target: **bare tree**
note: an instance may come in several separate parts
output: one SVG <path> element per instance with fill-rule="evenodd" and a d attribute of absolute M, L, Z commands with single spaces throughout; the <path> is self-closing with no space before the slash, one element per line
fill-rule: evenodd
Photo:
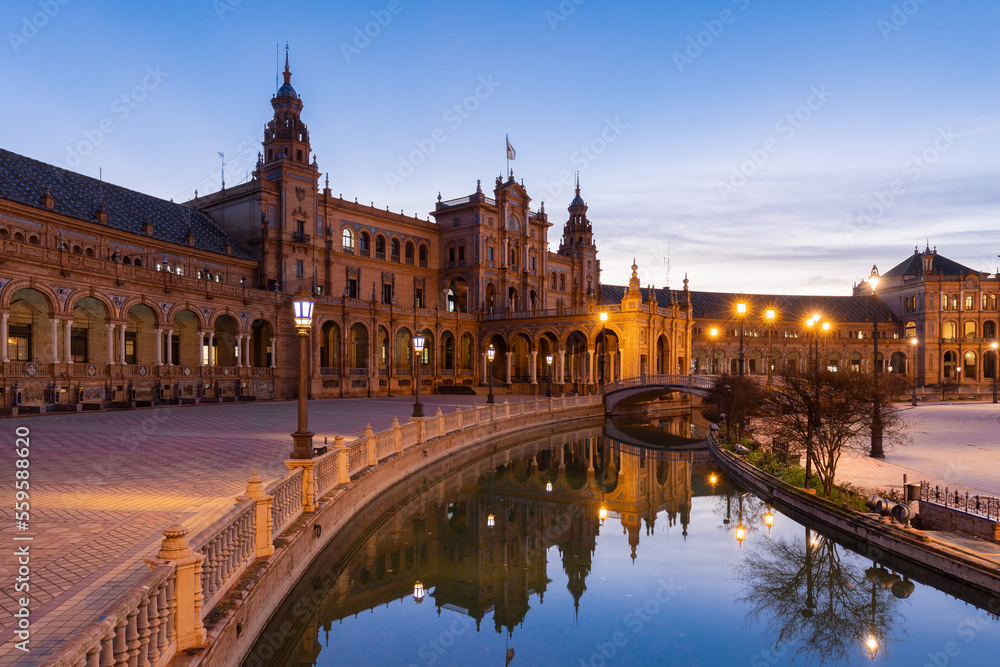
<path fill-rule="evenodd" d="M 885 441 L 891 444 L 904 441 L 899 410 L 891 401 L 905 390 L 903 376 L 888 374 L 882 376 L 876 384 L 872 375 L 816 369 L 804 372 L 792 369 L 782 372 L 763 402 L 757 424 L 760 431 L 775 441 L 810 445 L 811 461 L 822 482 L 824 497 L 830 497 L 839 460 L 844 449 L 868 452 L 875 404 L 879 405 Z"/>
<path fill-rule="evenodd" d="M 734 441 L 741 439 L 745 425 L 758 416 L 765 394 L 764 388 L 754 379 L 737 375 L 723 374 L 716 379 L 714 386 L 714 402 L 720 414 L 725 415 L 729 440 Z"/>

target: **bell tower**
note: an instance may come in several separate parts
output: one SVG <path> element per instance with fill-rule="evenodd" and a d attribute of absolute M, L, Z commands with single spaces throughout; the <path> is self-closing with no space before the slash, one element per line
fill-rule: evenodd
<path fill-rule="evenodd" d="M 572 305 L 581 306 L 588 299 L 599 293 L 600 277 L 600 267 L 593 235 L 592 225 L 587 216 L 588 207 L 581 196 L 579 174 L 577 174 L 576 185 L 576 193 L 568 208 L 569 217 L 564 226 L 563 234 L 558 251 L 559 254 L 572 258 L 574 265 L 574 274 L 580 281 L 574 285 Z"/>
<path fill-rule="evenodd" d="M 271 99 L 274 116 L 267 124 L 263 144 L 265 165 L 284 158 L 295 164 L 309 165 L 310 150 L 308 129 L 301 119 L 302 101 L 291 84 L 288 49 L 286 44 L 286 60 L 283 74 L 284 82 Z"/>

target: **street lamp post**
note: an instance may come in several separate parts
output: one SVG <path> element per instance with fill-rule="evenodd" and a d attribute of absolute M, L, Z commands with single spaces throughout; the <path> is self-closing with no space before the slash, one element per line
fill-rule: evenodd
<path fill-rule="evenodd" d="M 606 367 L 606 350 L 607 346 L 606 329 L 606 323 L 608 319 L 608 314 L 605 310 L 600 313 L 600 319 L 602 326 L 602 341 L 600 365 L 600 373 L 601 389 L 602 393 L 604 390 Z"/>
<path fill-rule="evenodd" d="M 719 370 L 716 364 L 715 353 L 715 342 L 718 335 L 718 330 L 715 326 L 710 329 L 710 336 L 712 340 L 712 348 L 711 350 L 712 358 L 709 365 L 710 370 L 710 374 L 718 374 Z"/>
<path fill-rule="evenodd" d="M 916 358 L 918 340 L 915 336 L 910 340 L 912 348 L 911 361 L 911 371 L 913 376 L 912 397 L 912 407 L 917 407 L 917 356 Z"/>
<path fill-rule="evenodd" d="M 299 360 L 298 417 L 298 428 L 296 432 L 291 434 L 293 441 L 293 450 L 290 455 L 290 459 L 313 459 L 313 448 L 312 443 L 313 433 L 308 431 L 307 400 L 308 394 L 307 341 L 311 327 L 314 302 L 310 295 L 306 293 L 298 293 L 293 301 L 294 319 L 297 332 L 300 341 Z"/>
<path fill-rule="evenodd" d="M 768 330 L 768 348 L 767 371 L 767 385 L 771 387 L 772 381 L 772 367 L 773 363 L 772 344 L 772 327 L 775 316 L 775 309 L 768 309 L 765 314 Z"/>
<path fill-rule="evenodd" d="M 1000 352 L 998 352 L 998 342 L 994 341 L 991 345 L 994 353 L 994 360 L 995 362 L 993 382 L 993 398 L 992 402 L 995 404 L 998 403 L 998 375 L 1000 375 Z"/>
<path fill-rule="evenodd" d="M 877 266 L 873 265 L 872 271 L 868 281 L 871 288 L 873 331 L 873 343 L 874 361 L 873 382 L 874 394 L 873 413 L 871 429 L 871 447 L 869 456 L 873 458 L 884 458 L 883 443 L 883 426 L 881 416 L 881 398 L 879 394 L 879 377 L 880 367 L 878 353 L 878 305 L 876 291 L 880 280 Z"/>
<path fill-rule="evenodd" d="M 423 405 L 420 400 L 422 361 L 422 356 L 425 340 L 423 336 L 418 335 L 413 338 L 413 345 L 416 357 L 416 376 L 415 381 L 416 385 L 415 404 L 414 402 L 412 418 L 424 418 Z"/>
<path fill-rule="evenodd" d="M 745 374 L 745 359 L 744 336 L 745 331 L 744 329 L 747 306 L 744 302 L 737 303 L 737 311 L 740 321 L 740 345 L 739 352 L 738 373 L 740 378 L 743 378 Z"/>
<path fill-rule="evenodd" d="M 812 396 L 809 401 L 807 407 L 806 461 L 805 466 L 805 489 L 808 491 L 811 487 L 812 440 L 813 439 L 814 413 L 814 401 L 816 397 Z M 808 330 L 813 336 L 812 346 L 814 351 L 813 358 L 813 388 L 814 394 L 818 392 L 818 333 L 813 327 L 818 324 L 819 316 L 817 313 L 813 318 L 808 319 L 806 323 Z"/>
<path fill-rule="evenodd" d="M 489 385 L 488 397 L 486 403 L 491 404 L 495 403 L 493 392 L 493 363 L 495 356 L 495 350 L 492 344 L 490 344 L 487 351 L 487 356 L 489 363 L 488 379 Z"/>
<path fill-rule="evenodd" d="M 546 397 L 551 399 L 552 395 L 551 391 L 552 381 L 552 371 L 553 355 L 551 354 L 546 355 L 547 371 L 547 379 L 548 377 Z"/>

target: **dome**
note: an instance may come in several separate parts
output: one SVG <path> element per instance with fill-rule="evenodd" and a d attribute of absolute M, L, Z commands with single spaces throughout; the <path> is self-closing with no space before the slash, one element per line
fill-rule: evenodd
<path fill-rule="evenodd" d="M 296 92 L 290 83 L 284 83 L 278 90 L 275 97 L 284 98 L 298 99 Z"/>
<path fill-rule="evenodd" d="M 570 205 L 572 207 L 581 207 L 586 206 L 584 201 L 578 192 L 574 199 L 572 201 Z"/>

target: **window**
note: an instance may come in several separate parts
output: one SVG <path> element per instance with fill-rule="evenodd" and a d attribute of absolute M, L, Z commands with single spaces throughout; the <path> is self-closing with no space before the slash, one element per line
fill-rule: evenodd
<path fill-rule="evenodd" d="M 383 284 L 382 293 L 382 303 L 387 305 L 393 303 L 393 288 L 392 284 Z"/>
<path fill-rule="evenodd" d="M 343 252 L 353 254 L 354 250 L 354 238 L 352 230 L 349 228 L 344 228 L 343 233 Z"/>
<path fill-rule="evenodd" d="M 396 239 L 392 239 L 390 245 L 390 256 L 391 261 L 398 262 L 400 261 L 400 242 Z"/>
<path fill-rule="evenodd" d="M 13 361 L 28 361 L 32 360 L 32 343 L 31 324 L 23 325 L 18 325 L 10 324 L 8 328 L 8 357 Z"/>
<path fill-rule="evenodd" d="M 460 262 L 464 262 L 465 260 L 465 246 L 464 245 L 458 247 L 458 261 Z"/>
<path fill-rule="evenodd" d="M 971 295 L 965 295 L 965 310 L 970 311 L 974 310 L 974 297 Z"/>
<path fill-rule="evenodd" d="M 359 298 L 358 295 L 358 280 L 354 278 L 349 278 L 347 285 L 347 294 L 348 298 L 355 299 Z"/>
<path fill-rule="evenodd" d="M 492 263 L 494 260 L 494 249 L 491 245 L 487 250 L 487 260 Z"/>
<path fill-rule="evenodd" d="M 131 332 L 125 331 L 125 364 L 137 364 L 137 332 Z"/>
<path fill-rule="evenodd" d="M 450 247 L 449 249 L 448 247 L 448 260 L 449 264 L 453 264 L 455 261 L 455 249 L 454 247 Z"/>
<path fill-rule="evenodd" d="M 535 256 L 531 256 L 529 260 L 530 264 L 529 265 L 532 272 L 536 271 L 536 260 Z"/>
<path fill-rule="evenodd" d="M 296 260 L 296 265 L 295 274 L 297 278 L 302 278 L 304 275 L 304 265 L 302 260 Z"/>
<path fill-rule="evenodd" d="M 405 245 L 404 251 L 404 255 L 405 263 L 409 265 L 414 265 L 414 247 L 412 243 L 408 241 Z"/>
<path fill-rule="evenodd" d="M 422 288 L 416 288 L 414 294 L 414 304 L 416 308 L 424 308 L 424 296 Z"/>
<path fill-rule="evenodd" d="M 945 311 L 948 310 L 949 306 L 949 300 L 947 295 L 943 294 L 942 293 L 941 309 Z"/>
<path fill-rule="evenodd" d="M 560 274 L 559 279 L 559 290 L 561 291 L 565 291 L 566 289 L 566 279 L 565 274 Z"/>
<path fill-rule="evenodd" d="M 419 266 L 424 267 L 428 267 L 428 251 L 427 246 L 421 245 L 418 252 Z"/>
<path fill-rule="evenodd" d="M 551 274 L 551 289 L 556 291 L 557 287 L 557 275 L 554 271 Z"/>
<path fill-rule="evenodd" d="M 296 235 L 301 236 L 305 234 L 305 222 L 302 220 L 295 220 L 295 231 Z"/>
<path fill-rule="evenodd" d="M 998 308 L 998 295 L 994 294 L 990 296 L 990 310 L 996 311 Z"/>
<path fill-rule="evenodd" d="M 958 305 L 959 303 L 958 296 L 956 295 L 952 295 L 951 298 L 951 309 L 957 311 L 959 307 Z"/>
<path fill-rule="evenodd" d="M 377 259 L 385 259 L 385 238 L 381 236 L 376 236 L 375 245 L 375 253 Z"/>
<path fill-rule="evenodd" d="M 370 257 L 370 235 L 366 232 L 362 231 L 360 235 L 359 248 L 361 256 Z"/>

